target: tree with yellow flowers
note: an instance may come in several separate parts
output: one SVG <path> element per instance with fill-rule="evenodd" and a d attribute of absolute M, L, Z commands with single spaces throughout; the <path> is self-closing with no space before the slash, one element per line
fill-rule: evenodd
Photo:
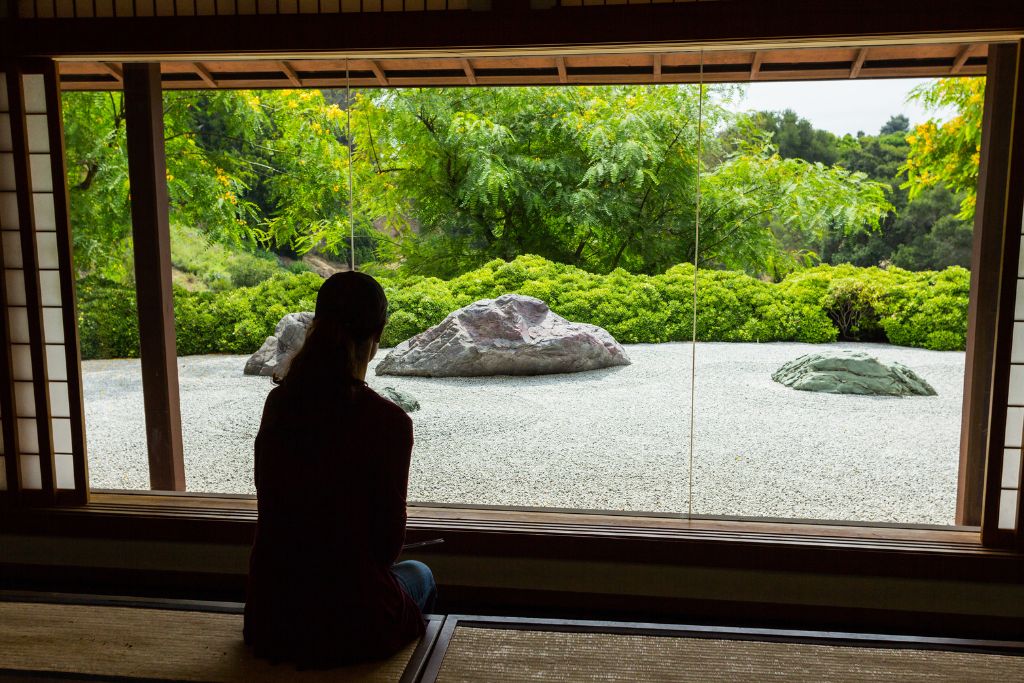
<path fill-rule="evenodd" d="M 985 78 L 962 77 L 937 80 L 914 89 L 910 96 L 934 112 L 951 108 L 955 115 L 948 120 L 933 118 L 919 125 L 907 137 L 910 148 L 907 160 L 901 169 L 907 175 L 904 187 L 909 188 L 911 201 L 926 189 L 938 185 L 943 185 L 955 193 L 963 193 L 959 218 L 969 220 L 973 218 L 976 196 L 980 151 Z"/>

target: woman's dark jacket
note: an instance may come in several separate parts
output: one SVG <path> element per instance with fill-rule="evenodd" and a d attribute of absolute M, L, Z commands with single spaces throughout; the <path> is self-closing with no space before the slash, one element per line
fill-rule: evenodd
<path fill-rule="evenodd" d="M 258 500 L 258 524 L 251 554 L 244 637 L 258 656 L 317 668 L 388 656 L 424 632 L 422 614 L 389 571 L 401 551 L 405 532 L 407 486 L 413 440 L 411 421 L 401 408 L 359 383 L 313 401 L 292 396 L 283 384 L 269 393 L 255 445 L 255 478 Z"/>

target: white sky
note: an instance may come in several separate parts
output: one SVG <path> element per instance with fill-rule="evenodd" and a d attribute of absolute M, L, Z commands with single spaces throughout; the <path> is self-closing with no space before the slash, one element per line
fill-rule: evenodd
<path fill-rule="evenodd" d="M 747 86 L 746 96 L 732 107 L 735 111 L 752 110 L 777 110 L 792 109 L 801 117 L 809 120 L 816 128 L 824 129 L 839 135 L 861 131 L 867 134 L 877 134 L 890 117 L 897 114 L 905 114 L 910 120 L 912 125 L 940 115 L 930 114 L 918 104 L 905 102 L 912 88 L 931 79 L 886 79 L 882 80 L 855 80 L 754 83 Z"/>

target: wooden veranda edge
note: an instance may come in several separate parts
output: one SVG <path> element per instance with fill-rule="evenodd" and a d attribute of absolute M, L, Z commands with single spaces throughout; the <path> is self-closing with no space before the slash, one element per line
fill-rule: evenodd
<path fill-rule="evenodd" d="M 983 548 L 977 529 L 921 529 L 851 525 L 822 525 L 750 520 L 703 519 L 683 520 L 670 518 L 496 509 L 410 506 L 407 536 L 412 541 L 441 537 L 445 544 L 424 548 L 416 556 L 511 557 L 528 560 L 566 560 L 748 569 L 872 576 L 991 581 L 1017 583 L 1024 581 L 1024 553 Z M 7 510 L 0 518 L 0 534 L 121 539 L 126 538 L 168 542 L 196 542 L 246 545 L 252 542 L 256 519 L 255 500 L 248 497 L 106 493 L 93 493 L 87 506 Z"/>

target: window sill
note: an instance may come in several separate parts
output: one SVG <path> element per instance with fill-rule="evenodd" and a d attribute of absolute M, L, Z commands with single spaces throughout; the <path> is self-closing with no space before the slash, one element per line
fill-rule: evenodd
<path fill-rule="evenodd" d="M 446 542 L 416 551 L 421 555 L 480 556 L 660 564 L 873 576 L 991 581 L 1019 583 L 1024 575 L 1024 554 L 982 547 L 978 528 L 915 528 L 891 525 L 844 524 L 740 519 L 685 519 L 627 514 L 422 505 L 410 505 L 407 530 L 410 541 L 442 537 Z M 235 545 L 251 544 L 256 518 L 256 502 L 253 496 L 109 491 L 92 493 L 87 506 L 9 511 L 0 517 L 0 532 L 40 535 L 202 542 Z"/>

